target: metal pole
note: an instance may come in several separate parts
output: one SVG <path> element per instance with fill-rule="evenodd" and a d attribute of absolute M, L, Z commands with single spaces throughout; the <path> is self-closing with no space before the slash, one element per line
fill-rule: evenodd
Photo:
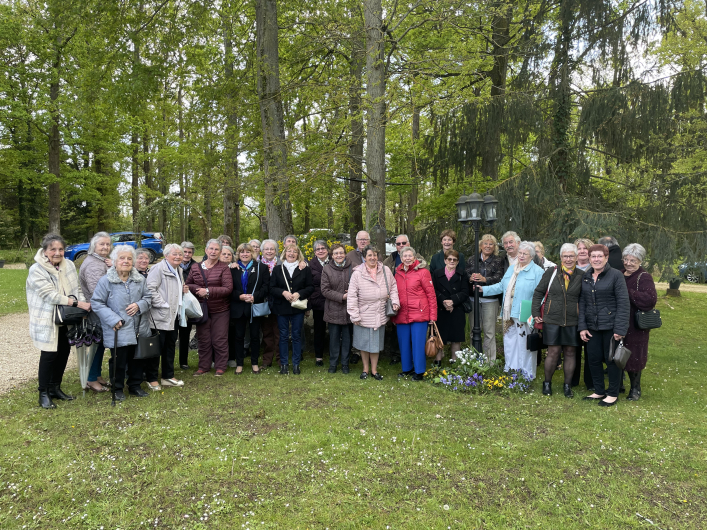
<path fill-rule="evenodd" d="M 476 284 L 472 284 L 474 300 L 474 313 L 472 333 L 472 345 L 475 350 L 480 353 L 483 353 L 483 349 L 480 324 L 480 311 L 479 292 L 476 287 Z M 474 242 L 475 246 L 475 258 L 474 271 L 477 275 L 479 272 L 479 237 L 480 221 L 473 221 L 473 223 L 475 238 Z"/>

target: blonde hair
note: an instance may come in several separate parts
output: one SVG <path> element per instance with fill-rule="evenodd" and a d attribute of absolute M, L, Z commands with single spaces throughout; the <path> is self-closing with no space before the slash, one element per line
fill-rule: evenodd
<path fill-rule="evenodd" d="M 483 242 L 486 241 L 492 241 L 494 245 L 494 251 L 492 255 L 497 256 L 499 252 L 498 243 L 497 239 L 491 234 L 484 234 L 481 238 L 479 242 L 479 250 L 481 250 Z"/>
<path fill-rule="evenodd" d="M 285 246 L 280 256 L 280 261 L 286 261 L 286 254 L 287 250 L 291 249 L 295 249 L 298 254 L 297 261 L 300 262 L 307 261 L 301 249 L 295 244 L 290 244 Z"/>

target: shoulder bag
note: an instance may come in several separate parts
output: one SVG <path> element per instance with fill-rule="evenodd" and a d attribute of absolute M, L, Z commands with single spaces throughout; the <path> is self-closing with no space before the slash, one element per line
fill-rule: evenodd
<path fill-rule="evenodd" d="M 139 331 L 142 318 L 141 314 L 136 330 L 137 345 L 134 356 L 135 360 L 151 359 L 160 356 L 161 352 L 159 330 L 155 329 L 150 329 L 150 333 L 147 335 L 141 335 Z M 152 323 L 154 324 L 154 319 Z"/>
<path fill-rule="evenodd" d="M 429 324 L 427 332 L 427 338 L 425 346 L 425 353 L 427 358 L 432 358 L 436 356 L 439 351 L 443 349 L 444 345 L 435 322 L 434 321 Z"/>
<path fill-rule="evenodd" d="M 290 303 L 293 308 L 307 311 L 307 301 L 305 298 L 304 300 L 299 299 L 291 302 Z M 292 293 L 288 282 L 286 276 L 284 264 L 281 265 L 283 277 L 285 281 L 288 291 Z"/>
<path fill-rule="evenodd" d="M 656 309 L 653 309 L 648 311 L 644 311 L 638 310 L 635 312 L 634 319 L 635 326 L 639 329 L 646 330 L 660 328 L 662 325 L 662 321 L 660 311 Z M 642 273 L 638 276 L 636 289 L 638 290 L 639 286 L 640 278 L 644 273 Z"/>
<path fill-rule="evenodd" d="M 624 370 L 626 364 L 632 353 L 628 348 L 624 346 L 623 339 L 619 342 L 618 347 L 615 343 L 615 340 L 612 335 L 610 346 L 609 363 L 613 360 L 615 364 L 620 370 Z"/>
<path fill-rule="evenodd" d="M 257 317 L 266 316 L 271 313 L 269 303 L 266 301 L 258 304 L 254 303 L 252 304 L 251 321 L 252 323 L 252 318 Z M 256 280 L 253 290 L 252 295 L 254 295 L 256 289 L 258 284 L 259 276 L 260 263 L 256 262 L 257 267 Z"/>
<path fill-rule="evenodd" d="M 77 307 L 62 305 L 56 305 L 55 308 L 54 319 L 54 323 L 60 326 L 81 324 L 85 318 L 89 315 L 89 311 Z M 69 298 L 78 299 L 73 295 L 69 295 Z"/>
<path fill-rule="evenodd" d="M 203 300 L 199 300 L 199 302 L 202 312 L 201 318 L 191 318 L 187 320 L 187 324 L 192 325 L 197 325 L 205 323 L 209 317 L 208 310 L 207 301 Z M 204 281 L 205 288 L 209 289 L 208 288 L 208 283 L 203 269 L 200 264 L 196 264 L 201 274 Z"/>
<path fill-rule="evenodd" d="M 541 303 L 540 312 L 540 317 L 543 318 L 544 314 L 544 308 L 547 298 L 549 294 L 549 290 L 558 270 L 558 267 L 555 267 L 554 271 L 550 279 L 546 293 Z M 543 328 L 543 323 L 535 321 L 533 325 L 533 329 L 542 330 Z M 533 351 L 535 350 L 530 350 Z"/>
<path fill-rule="evenodd" d="M 391 298 L 390 297 L 390 290 L 387 278 L 386 269 L 385 265 L 383 267 L 384 277 L 388 294 L 388 297 L 386 301 L 386 313 L 385 313 L 387 317 L 392 317 L 397 315 L 398 311 L 394 310 Z"/>

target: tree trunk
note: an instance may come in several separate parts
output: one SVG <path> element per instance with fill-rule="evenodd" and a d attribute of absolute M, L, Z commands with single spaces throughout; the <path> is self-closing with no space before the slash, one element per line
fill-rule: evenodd
<path fill-rule="evenodd" d="M 349 193 L 348 200 L 349 207 L 348 224 L 350 229 L 351 241 L 355 241 L 356 233 L 364 228 L 362 209 L 362 185 L 361 181 L 363 174 L 362 168 L 363 164 L 364 132 L 363 118 L 362 111 L 363 69 L 365 58 L 365 44 L 358 24 L 354 24 L 352 36 L 351 62 L 350 66 L 351 84 L 349 91 L 349 110 L 351 135 L 348 152 L 349 156 L 349 176 L 348 189 Z"/>
<path fill-rule="evenodd" d="M 134 128 L 133 130 L 131 138 L 132 151 L 131 176 L 132 176 L 131 185 L 132 214 L 133 218 L 133 231 L 137 232 L 139 227 L 138 224 L 138 217 L 140 208 L 139 185 L 139 154 L 138 133 Z"/>
<path fill-rule="evenodd" d="M 145 186 L 146 190 L 145 197 L 145 201 L 147 210 L 146 225 L 146 231 L 153 231 L 153 222 L 154 214 L 149 209 L 154 199 L 152 196 L 152 192 L 154 188 L 153 176 L 151 170 L 149 136 L 146 125 L 143 121 L 145 129 L 143 133 L 143 169 L 145 180 Z"/>
<path fill-rule="evenodd" d="M 227 16 L 223 19 L 224 27 L 224 38 L 225 58 L 224 71 L 227 88 L 226 105 L 226 111 L 227 121 L 225 139 L 226 143 L 224 153 L 226 171 L 225 176 L 223 200 L 224 220 L 224 233 L 232 237 L 235 247 L 239 245 L 240 219 L 240 190 L 238 160 L 239 148 L 239 129 L 238 116 L 236 112 L 238 98 L 239 94 L 235 93 L 233 67 L 233 45 L 231 33 L 231 25 Z"/>
<path fill-rule="evenodd" d="M 366 33 L 367 113 L 367 140 L 366 163 L 367 174 L 366 223 L 372 242 L 376 244 L 381 252 L 385 253 L 386 219 L 386 187 L 385 182 L 386 170 L 385 161 L 386 93 L 385 36 L 382 15 L 382 0 L 364 0 L 364 17 Z"/>
<path fill-rule="evenodd" d="M 178 90 L 177 100 L 178 108 L 178 125 L 179 143 L 181 147 L 184 143 L 183 114 L 183 91 L 180 83 Z M 180 241 L 185 241 L 187 237 L 187 229 L 188 219 L 186 207 L 183 202 L 180 206 Z M 181 164 L 179 177 L 180 191 L 180 196 L 183 201 L 186 201 L 186 178 L 184 172 L 183 164 Z"/>
<path fill-rule="evenodd" d="M 413 98 L 412 131 L 411 129 L 412 144 L 411 181 L 415 183 L 419 182 L 423 179 L 420 174 L 419 165 L 418 145 L 420 136 L 420 109 Z M 416 209 L 419 185 L 414 183 L 408 196 L 408 211 L 405 229 L 407 235 L 411 242 L 415 235 Z"/>
<path fill-rule="evenodd" d="M 57 50 L 52 67 L 52 80 L 50 86 L 50 97 L 51 105 L 50 109 L 51 123 L 49 138 L 48 167 L 49 173 L 53 175 L 53 181 L 48 185 L 49 203 L 49 232 L 59 234 L 60 230 L 61 195 L 60 176 L 60 165 L 61 143 L 59 125 L 59 109 L 57 108 L 60 89 L 59 69 L 61 64 L 61 52 Z"/>
<path fill-rule="evenodd" d="M 278 240 L 293 231 L 293 227 L 287 170 L 287 148 L 285 138 L 282 98 L 280 90 L 277 9 L 277 0 L 256 0 L 256 41 L 258 70 L 257 75 L 257 88 L 260 106 L 261 122 L 263 138 L 263 165 L 267 223 L 270 238 Z"/>

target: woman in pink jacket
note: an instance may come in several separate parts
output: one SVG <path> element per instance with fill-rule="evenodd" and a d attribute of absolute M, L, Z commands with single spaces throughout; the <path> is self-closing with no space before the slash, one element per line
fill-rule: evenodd
<path fill-rule="evenodd" d="M 346 300 L 347 311 L 354 326 L 353 341 L 353 347 L 360 350 L 363 366 L 363 371 L 360 378 L 365 380 L 368 376 L 370 359 L 370 373 L 376 380 L 380 380 L 384 377 L 377 372 L 377 367 L 379 355 L 384 346 L 384 338 L 385 326 L 388 320 L 386 313 L 386 303 L 389 296 L 392 302 L 394 311 L 399 309 L 399 299 L 395 280 L 391 270 L 378 261 L 378 251 L 375 247 L 368 245 L 362 252 L 364 262 L 354 268 L 350 281 Z"/>
<path fill-rule="evenodd" d="M 428 323 L 437 320 L 437 302 L 430 272 L 424 268 L 417 268 L 419 262 L 415 257 L 415 250 L 408 246 L 400 251 L 402 263 L 397 267 L 395 275 L 400 302 L 400 310 L 393 320 L 396 325 L 401 356 L 402 368 L 401 376 L 413 375 L 412 379 L 416 381 L 422 380 L 426 369 L 425 343 Z"/>

